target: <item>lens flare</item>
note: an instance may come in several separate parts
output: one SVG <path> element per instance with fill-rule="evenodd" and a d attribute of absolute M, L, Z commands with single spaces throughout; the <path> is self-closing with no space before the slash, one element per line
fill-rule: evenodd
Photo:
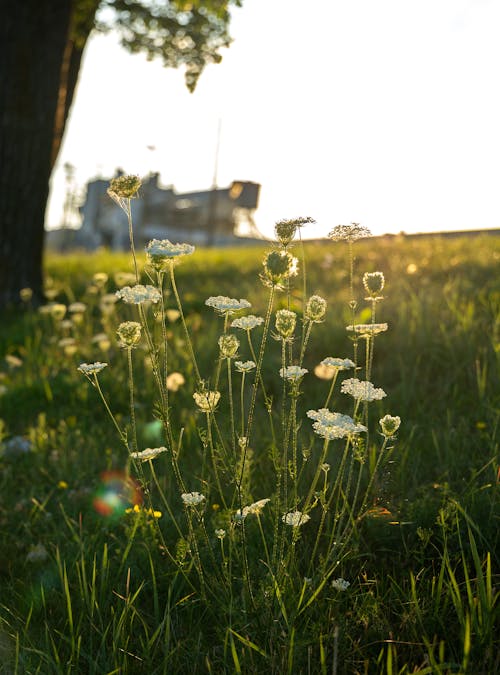
<path fill-rule="evenodd" d="M 129 507 L 142 503 L 142 497 L 140 489 L 137 483 L 130 477 L 119 471 L 107 471 L 102 473 L 100 477 L 101 481 L 93 499 L 93 505 L 96 512 L 105 518 L 117 519 L 121 517 Z"/>

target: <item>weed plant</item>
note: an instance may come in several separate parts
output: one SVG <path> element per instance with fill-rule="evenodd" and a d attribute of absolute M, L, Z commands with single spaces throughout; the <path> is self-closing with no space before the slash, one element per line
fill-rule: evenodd
<path fill-rule="evenodd" d="M 393 255 L 398 239 L 372 241 L 358 224 L 333 228 L 329 248 L 302 245 L 299 232 L 311 219 L 284 220 L 276 224 L 276 242 L 270 249 L 238 252 L 227 260 L 224 251 L 200 253 L 188 245 L 155 240 L 136 253 L 130 203 L 139 185 L 133 176 L 110 186 L 111 195 L 128 215 L 132 258 L 114 257 L 89 259 L 92 283 L 86 283 L 80 258 L 53 260 L 46 307 L 10 319 L 2 397 L 2 519 L 0 659 L 7 673 L 491 673 L 498 669 L 498 536 L 498 282 L 486 257 L 453 242 L 407 246 L 404 255 Z M 220 295 L 233 288 L 237 273 L 243 298 Z"/>

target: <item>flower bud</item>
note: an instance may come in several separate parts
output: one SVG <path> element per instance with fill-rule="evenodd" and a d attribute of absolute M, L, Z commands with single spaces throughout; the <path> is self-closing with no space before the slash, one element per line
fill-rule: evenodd
<path fill-rule="evenodd" d="M 264 283 L 271 286 L 278 286 L 288 277 L 297 275 L 298 260 L 286 251 L 281 251 L 273 250 L 266 254 L 263 262 L 264 270 L 262 277 Z"/>
<path fill-rule="evenodd" d="M 305 314 L 305 318 L 310 321 L 315 322 L 321 322 L 324 318 L 326 311 L 327 304 L 325 300 L 321 297 L 317 295 L 313 295 L 309 300 L 306 307 Z"/>
<path fill-rule="evenodd" d="M 120 347 L 127 348 L 133 348 L 138 344 L 141 338 L 141 327 L 140 323 L 132 321 L 128 321 L 120 324 L 116 332 Z"/>
<path fill-rule="evenodd" d="M 371 273 L 365 273 L 363 277 L 363 284 L 366 291 L 373 299 L 379 296 L 383 289 L 385 284 L 385 279 L 383 273 L 378 271 Z"/>
<path fill-rule="evenodd" d="M 122 175 L 111 180 L 108 192 L 109 195 L 127 199 L 134 198 L 141 185 L 141 179 L 136 175 Z"/>
<path fill-rule="evenodd" d="M 276 317 L 275 326 L 278 333 L 280 337 L 286 340 L 290 338 L 293 334 L 295 330 L 296 324 L 296 316 L 295 312 L 284 309 L 276 311 Z"/>
<path fill-rule="evenodd" d="M 220 358 L 233 358 L 236 354 L 240 344 L 238 338 L 233 334 L 225 334 L 220 336 L 218 342 L 220 350 Z"/>
<path fill-rule="evenodd" d="M 387 437 L 392 437 L 396 433 L 400 426 L 401 420 L 399 416 L 392 416 L 387 414 L 379 420 L 383 435 Z"/>

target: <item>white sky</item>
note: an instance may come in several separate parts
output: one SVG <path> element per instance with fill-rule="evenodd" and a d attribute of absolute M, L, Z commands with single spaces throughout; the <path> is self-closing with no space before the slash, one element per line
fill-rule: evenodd
<path fill-rule="evenodd" d="M 233 9 L 231 48 L 222 51 L 223 63 L 206 68 L 194 94 L 187 93 L 182 70 L 164 69 L 159 62 L 147 62 L 144 56 L 125 53 L 113 35 L 93 37 L 87 46 L 77 94 L 53 180 L 47 226 L 60 225 L 64 193 L 64 162 L 73 163 L 79 185 L 98 174 L 110 178 L 118 166 L 130 173 L 160 172 L 162 184 L 173 184 L 179 192 L 210 188 L 213 179 L 218 122 L 222 120 L 217 182 L 223 188 L 235 179 L 259 182 L 262 186 L 256 221 L 263 234 L 270 235 L 277 219 L 311 215 L 318 224 L 303 235 L 324 236 L 334 225 L 356 221 L 377 233 L 500 228 L 500 1 L 494 0 L 245 0 L 242 9 Z"/>

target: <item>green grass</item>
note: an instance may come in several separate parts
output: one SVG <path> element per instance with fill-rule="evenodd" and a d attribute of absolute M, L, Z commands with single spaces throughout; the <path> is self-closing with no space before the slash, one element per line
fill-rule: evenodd
<path fill-rule="evenodd" d="M 121 306 L 106 318 L 99 310 L 98 296 L 87 288 L 94 272 L 109 273 L 108 292 L 114 292 L 113 273 L 132 270 L 130 256 L 105 253 L 47 257 L 47 271 L 59 302 L 87 301 L 89 315 L 78 329 L 78 353 L 66 357 L 58 343 L 62 334 L 48 316 L 29 312 L 4 316 L 0 342 L 2 448 L 0 462 L 0 672 L 11 673 L 294 673 L 495 673 L 500 669 L 499 617 L 498 460 L 500 325 L 500 238 L 484 237 L 391 237 L 355 242 L 357 296 L 363 298 L 362 272 L 381 270 L 386 276 L 385 299 L 377 308 L 377 320 L 389 322 L 389 331 L 377 338 L 372 381 L 389 395 L 369 407 L 371 428 L 385 412 L 401 416 L 402 424 L 387 463 L 376 480 L 371 512 L 356 524 L 334 574 L 351 582 L 346 592 L 337 591 L 308 564 L 313 542 L 304 526 L 292 565 L 280 578 L 258 573 L 265 552 L 255 522 L 247 526 L 247 553 L 256 582 L 254 608 L 245 596 L 243 561 L 235 557 L 231 597 L 210 560 L 210 547 L 201 548 L 200 557 L 211 573 L 204 596 L 195 580 L 194 561 L 168 512 L 157 523 L 145 512 L 106 519 L 93 507 L 105 471 L 123 470 L 127 455 L 94 389 L 76 369 L 79 363 L 101 360 L 110 364 L 99 379 L 120 425 L 130 423 L 126 357 L 113 340 L 118 322 L 135 318 L 131 307 Z M 211 294 L 250 299 L 254 314 L 265 314 L 267 292 L 257 278 L 262 268 L 263 248 L 198 251 L 176 268 L 176 277 L 201 373 L 214 371 L 221 324 L 203 303 Z M 306 411 L 322 407 L 330 384 L 312 376 L 313 369 L 326 355 L 349 357 L 353 349 L 344 329 L 350 322 L 346 244 L 327 242 L 306 244 L 307 294 L 318 293 L 328 301 L 327 319 L 315 327 L 304 364 L 309 370 L 298 404 L 302 450 L 312 443 Z M 185 431 L 179 461 L 185 477 L 198 477 L 204 461 L 203 442 L 193 410 L 194 375 L 179 320 L 167 323 L 171 369 L 184 373 L 187 383 L 171 396 L 171 419 Z M 140 447 L 164 444 L 152 412 L 154 384 L 142 350 L 135 350 L 135 408 Z M 257 500 L 271 493 L 269 424 L 266 412 L 259 407 L 249 479 Z M 156 506 L 161 489 L 169 496 L 175 492 L 169 461 L 160 456 L 154 463 L 158 484 L 149 473 L 141 479 Z M 281 401 L 280 345 L 272 342 L 264 373 L 268 394 Z M 228 527 L 228 513 L 211 507 L 206 516 L 207 528 Z M 16 435 L 30 439 L 31 451 L 23 454 L 5 450 Z M 300 277 L 291 292 L 291 307 L 300 315 L 303 309 Z M 103 330 L 111 336 L 111 348 L 104 354 L 91 337 Z M 33 561 L 35 546 L 43 545 L 48 557 Z M 375 433 L 366 463 L 375 464 Z M 162 541 L 171 548 L 179 564 L 173 565 Z M 286 294 L 280 294 L 275 307 L 286 307 Z M 20 365 L 5 360 L 6 355 L 20 357 Z M 176 307 L 171 295 L 166 308 Z M 370 321 L 360 310 L 358 320 Z"/>

